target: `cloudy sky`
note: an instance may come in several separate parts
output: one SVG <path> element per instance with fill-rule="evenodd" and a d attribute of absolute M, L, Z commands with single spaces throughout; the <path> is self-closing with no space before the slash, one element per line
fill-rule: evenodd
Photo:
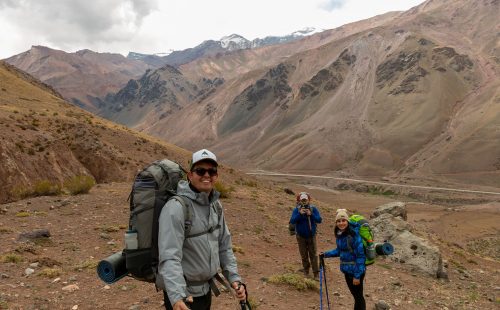
<path fill-rule="evenodd" d="M 74 52 L 81 49 L 89 49 L 99 52 L 113 52 L 125 55 L 130 51 L 145 53 L 158 53 L 194 47 L 206 39 L 217 39 L 235 32 L 250 40 L 271 35 L 284 35 L 308 27 L 331 29 L 344 24 L 390 11 L 406 10 L 423 2 L 423 0 L 248 0 L 56 0 L 0 0 L 0 60 L 28 50 L 33 45 L 42 45 L 70 52 Z"/>

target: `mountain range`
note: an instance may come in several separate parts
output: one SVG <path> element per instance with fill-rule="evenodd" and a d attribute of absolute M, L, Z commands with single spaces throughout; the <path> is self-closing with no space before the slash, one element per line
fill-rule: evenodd
<path fill-rule="evenodd" d="M 312 27 L 308 27 L 284 36 L 268 36 L 264 38 L 257 38 L 251 41 L 238 34 L 232 34 L 224 37 L 219 40 L 207 40 L 194 47 L 178 51 L 172 51 L 164 55 L 156 54 L 152 55 L 130 52 L 126 57 L 130 59 L 140 60 L 150 65 L 158 67 L 164 65 L 179 66 L 205 56 L 214 56 L 218 54 L 244 49 L 252 49 L 270 45 L 275 45 L 293 41 L 323 31 Z"/>
<path fill-rule="evenodd" d="M 428 182 L 465 183 L 500 186 L 500 105 L 500 58 L 498 13 L 500 1 L 430 0 L 405 12 L 392 12 L 280 44 L 271 43 L 255 48 L 251 42 L 235 35 L 216 41 L 206 41 L 194 48 L 160 57 L 169 60 L 166 64 L 147 62 L 151 67 L 141 76 L 124 83 L 122 88 L 92 101 L 100 115 L 191 150 L 201 147 L 210 147 L 226 161 L 239 167 L 319 174 L 335 174 L 393 178 L 407 183 L 416 178 Z M 23 57 L 15 56 L 7 61 L 17 66 Z M 40 78 L 45 82 L 67 96 L 54 82 Z"/>

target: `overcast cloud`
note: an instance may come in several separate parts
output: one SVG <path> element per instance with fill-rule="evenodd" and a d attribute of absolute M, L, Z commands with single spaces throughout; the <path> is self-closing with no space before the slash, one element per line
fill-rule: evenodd
<path fill-rule="evenodd" d="M 329 0 L 320 4 L 320 8 L 322 8 L 328 11 L 332 11 L 336 9 L 340 9 L 347 1 L 348 0 Z"/>
<path fill-rule="evenodd" d="M 114 52 L 126 55 L 129 51 L 148 53 L 166 52 L 172 49 L 178 50 L 192 47 L 208 39 L 219 39 L 223 36 L 236 33 L 250 39 L 272 35 L 284 35 L 306 27 L 314 27 L 324 29 L 331 29 L 346 23 L 394 10 L 406 10 L 424 1 L 422 0 L 258 0 L 249 1 L 227 0 L 43 0 L 0 0 L 0 28 L 2 32 L 0 39 L 0 58 L 5 58 L 26 51 L 33 45 L 42 45 L 70 52 L 74 52 L 81 49 L 89 49 L 99 52 Z"/>

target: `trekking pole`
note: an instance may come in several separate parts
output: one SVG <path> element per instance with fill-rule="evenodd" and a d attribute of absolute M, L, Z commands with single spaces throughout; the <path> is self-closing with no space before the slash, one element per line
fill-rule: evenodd
<path fill-rule="evenodd" d="M 320 264 L 321 268 L 323 271 L 323 277 L 325 284 L 326 298 L 327 302 L 328 310 L 330 310 L 330 302 L 329 298 L 327 282 L 326 275 L 326 270 L 324 262 L 324 257 L 320 257 Z"/>
<path fill-rule="evenodd" d="M 248 293 L 247 289 L 246 284 L 240 282 L 238 285 L 238 291 L 240 287 L 243 286 L 245 290 L 245 300 L 240 300 L 240 304 L 241 310 L 251 310 L 251 307 L 249 302 L 248 301 Z"/>
<path fill-rule="evenodd" d="M 321 263 L 320 264 L 320 270 L 319 277 L 320 287 L 319 291 L 320 297 L 320 310 L 323 310 L 323 306 L 322 291 L 322 283 L 323 267 Z"/>

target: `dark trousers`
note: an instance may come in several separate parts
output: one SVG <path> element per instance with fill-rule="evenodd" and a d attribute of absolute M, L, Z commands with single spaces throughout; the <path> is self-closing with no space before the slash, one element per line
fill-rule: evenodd
<path fill-rule="evenodd" d="M 309 272 L 311 266 L 314 274 L 314 275 L 318 275 L 319 271 L 318 259 L 317 252 L 316 237 L 306 238 L 302 237 L 298 235 L 296 236 L 302 261 L 303 268 L 305 273 Z"/>
<path fill-rule="evenodd" d="M 364 310 L 366 309 L 366 305 L 363 293 L 363 282 L 365 275 L 366 274 L 362 274 L 360 278 L 360 284 L 358 285 L 354 285 L 353 282 L 353 277 L 352 275 L 344 274 L 345 275 L 345 279 L 349 289 L 354 298 L 355 302 L 354 306 L 354 310 Z"/>
<path fill-rule="evenodd" d="M 192 304 L 186 304 L 190 309 L 195 310 L 210 310 L 211 304 L 211 291 L 206 294 L 206 295 L 192 298 L 194 299 L 194 300 Z M 168 310 L 173 310 L 173 306 L 170 302 L 167 293 L 163 290 L 165 308 Z"/>

